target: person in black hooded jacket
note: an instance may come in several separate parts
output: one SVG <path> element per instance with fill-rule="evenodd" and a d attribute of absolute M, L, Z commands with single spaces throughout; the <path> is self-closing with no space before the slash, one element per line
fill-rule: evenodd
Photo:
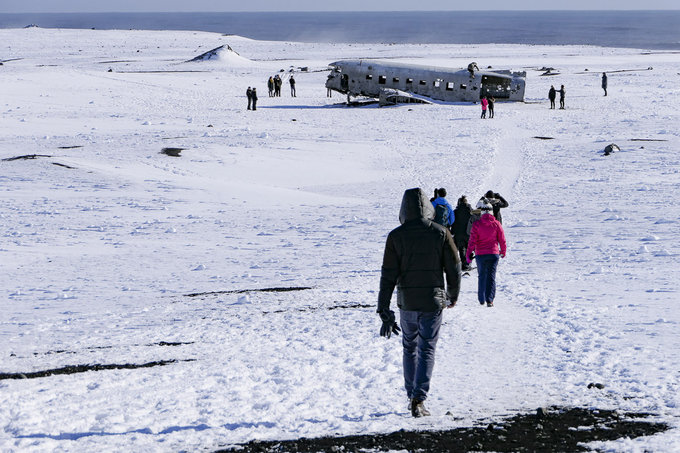
<path fill-rule="evenodd" d="M 461 262 L 450 232 L 445 228 L 433 222 L 434 208 L 423 191 L 415 187 L 404 192 L 399 218 L 402 225 L 390 232 L 386 242 L 382 266 L 377 311 L 383 323 L 380 334 L 389 338 L 392 333 L 398 334 L 400 330 L 395 320 L 395 314 L 390 308 L 392 293 L 397 287 L 397 305 L 400 310 L 400 323 L 403 334 L 403 361 L 405 385 L 411 412 L 414 417 L 429 415 L 423 404 L 428 392 L 434 363 L 436 345 L 443 316 L 441 310 L 455 305 L 459 296 L 461 275 Z"/>
<path fill-rule="evenodd" d="M 466 251 L 469 238 L 468 225 L 472 211 L 471 205 L 469 204 L 465 195 L 463 195 L 458 199 L 456 208 L 454 209 L 455 219 L 451 229 L 453 234 L 455 244 L 458 250 L 462 265 L 462 271 L 470 270 L 471 266 L 468 265 L 466 261 Z"/>
<path fill-rule="evenodd" d="M 491 204 L 493 208 L 493 214 L 496 219 L 502 224 L 502 216 L 500 210 L 503 208 L 507 208 L 509 205 L 505 198 L 498 193 L 496 193 L 489 189 L 484 196 Z"/>

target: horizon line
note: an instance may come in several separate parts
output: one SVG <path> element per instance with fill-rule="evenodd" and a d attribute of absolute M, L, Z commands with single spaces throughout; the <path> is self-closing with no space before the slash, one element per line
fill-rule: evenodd
<path fill-rule="evenodd" d="M 494 12 L 675 12 L 680 11 L 680 7 L 673 9 L 639 9 L 635 8 L 623 9 L 500 9 L 496 8 L 487 10 L 481 9 L 434 9 L 430 10 L 424 9 L 403 9 L 384 11 L 386 10 L 298 10 L 288 11 L 266 10 L 238 10 L 234 11 L 222 10 L 198 11 L 160 11 L 156 10 L 138 11 L 26 11 L 0 12 L 0 14 L 118 14 L 122 13 L 139 14 L 166 14 L 189 13 L 302 13 L 393 13 L 402 12 L 407 13 L 430 12 L 481 12 L 485 13 Z"/>

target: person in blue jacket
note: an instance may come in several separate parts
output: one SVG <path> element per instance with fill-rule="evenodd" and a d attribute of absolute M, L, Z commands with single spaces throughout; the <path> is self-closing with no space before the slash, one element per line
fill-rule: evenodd
<path fill-rule="evenodd" d="M 444 205 L 448 210 L 448 223 L 444 220 L 443 226 L 449 228 L 453 225 L 455 218 L 454 210 L 446 199 L 447 192 L 445 188 L 440 188 L 435 190 L 438 196 L 431 201 L 436 212 L 437 205 Z M 435 221 L 439 220 L 435 218 Z"/>

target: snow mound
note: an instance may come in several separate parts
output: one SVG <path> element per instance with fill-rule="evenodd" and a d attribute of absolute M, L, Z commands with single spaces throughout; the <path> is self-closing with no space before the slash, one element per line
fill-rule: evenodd
<path fill-rule="evenodd" d="M 246 58 L 241 56 L 228 45 L 225 44 L 199 55 L 188 61 L 189 62 L 216 61 L 236 66 L 237 65 L 247 65 L 252 64 L 252 61 Z"/>

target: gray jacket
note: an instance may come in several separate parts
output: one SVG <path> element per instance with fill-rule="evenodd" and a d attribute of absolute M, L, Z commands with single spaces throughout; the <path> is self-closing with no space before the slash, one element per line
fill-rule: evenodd
<path fill-rule="evenodd" d="M 436 312 L 457 301 L 460 289 L 461 273 L 461 262 L 450 232 L 445 228 L 431 221 L 434 215 L 434 210 L 428 198 L 420 188 L 406 190 L 403 196 L 399 218 L 402 225 L 390 232 L 387 238 L 383 259 L 378 300 L 378 312 L 389 309 L 392 294 L 396 285 L 397 289 L 397 304 L 400 309 L 410 311 Z"/>

